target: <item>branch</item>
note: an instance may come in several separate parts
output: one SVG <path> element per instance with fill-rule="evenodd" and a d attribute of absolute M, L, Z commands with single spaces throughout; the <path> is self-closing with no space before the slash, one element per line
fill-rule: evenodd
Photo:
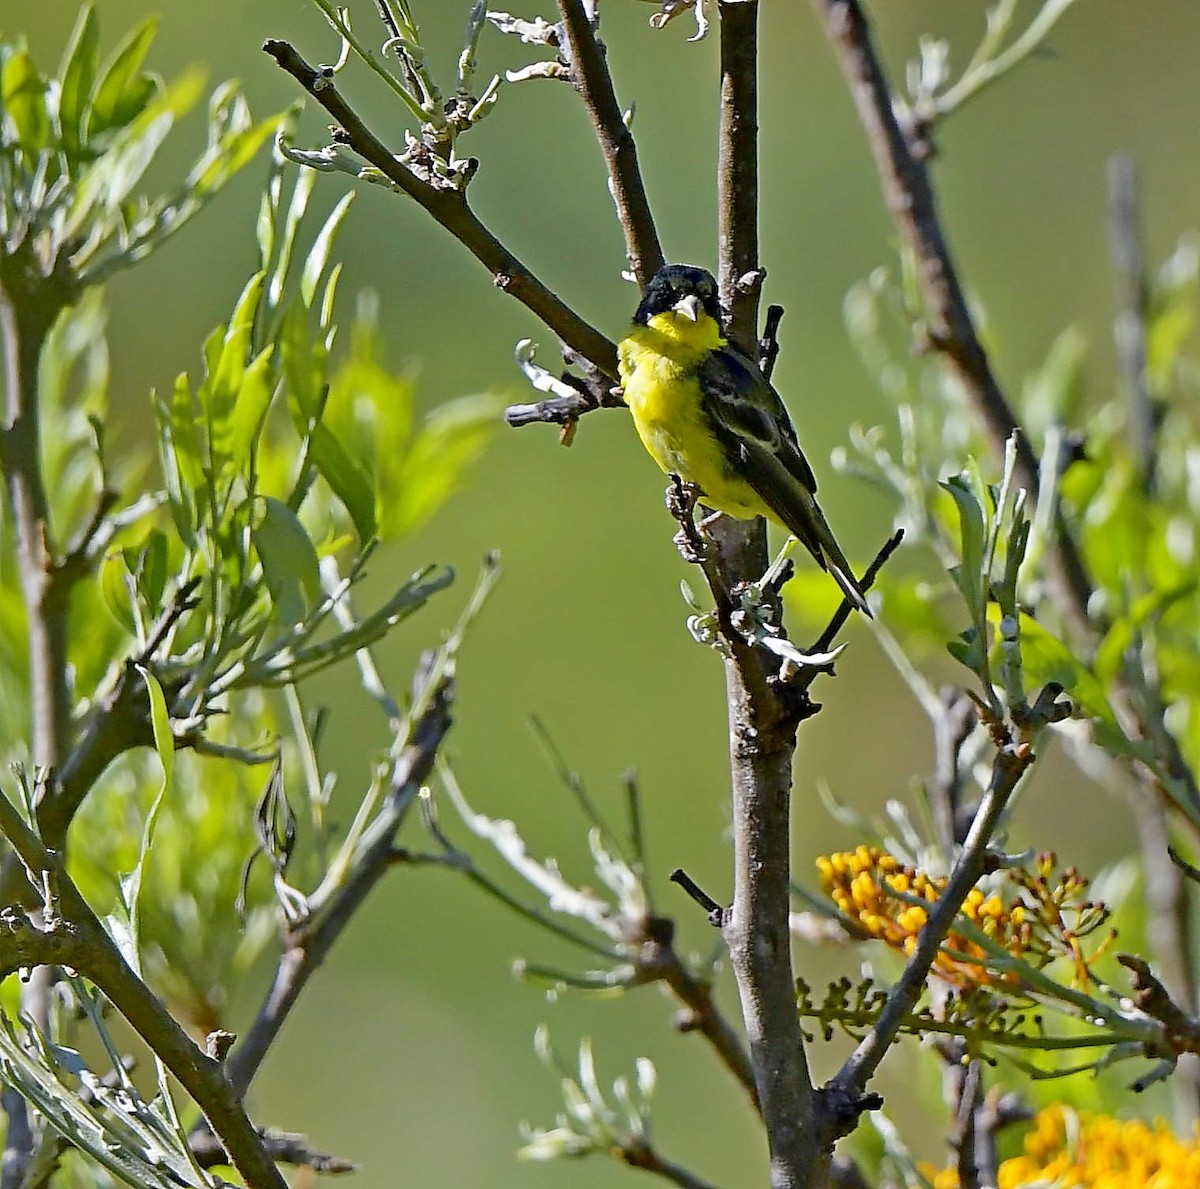
<path fill-rule="evenodd" d="M 710 530 L 716 542 L 716 557 L 704 565 L 733 656 L 726 662 L 734 848 L 734 892 L 732 906 L 723 930 L 738 988 L 771 1159 L 771 1183 L 774 1189 L 793 1189 L 818 1183 L 823 1162 L 816 1120 L 816 1094 L 808 1069 L 803 1033 L 796 1007 L 790 948 L 790 797 L 797 722 L 792 706 L 772 685 L 763 650 L 749 647 L 728 624 L 729 591 L 738 582 L 760 578 L 767 566 L 766 529 L 761 518 L 748 523 L 722 516 Z M 757 92 L 757 0 L 719 2 L 721 75 L 718 177 L 718 272 L 729 337 L 754 358 L 758 344 L 757 307 L 762 275 L 758 263 Z"/>
<path fill-rule="evenodd" d="M 17 567 L 26 620 L 29 677 L 30 759 L 42 785 L 49 783 L 70 742 L 72 704 L 67 651 L 67 632 L 70 597 L 79 566 L 63 567 L 56 555 L 49 499 L 43 474 L 40 414 L 39 365 L 46 339 L 63 309 L 74 299 L 75 283 L 65 251 L 52 261 L 42 262 L 32 235 L 25 235 L 7 255 L 0 253 L 0 334 L 3 338 L 4 419 L 0 431 L 0 460 L 13 519 Z M 10 1093 L 4 1102 L 10 1125 L 5 1141 L 0 1186 L 9 1189 L 23 1181 L 32 1154 L 34 1137 L 25 1112 Z M 49 1017 L 50 980 L 39 976 L 22 986 L 22 1006 L 40 1021 Z"/>
<path fill-rule="evenodd" d="M 1133 974 L 1134 1003 L 1142 1011 L 1162 1024 L 1165 1034 L 1166 1056 L 1173 1060 L 1183 1053 L 1200 1054 L 1200 1019 L 1177 1004 L 1161 981 L 1153 974 L 1148 963 L 1138 956 L 1124 953 L 1117 955 L 1117 960 Z"/>
<path fill-rule="evenodd" d="M 1149 391 L 1146 364 L 1149 291 L 1138 214 L 1136 170 L 1131 158 L 1119 153 L 1108 160 L 1110 250 L 1117 279 L 1116 310 L 1113 331 L 1128 404 L 1127 422 L 1131 449 L 1144 494 L 1151 495 L 1154 485 L 1158 417 Z M 1143 794 L 1134 805 L 1148 904 L 1147 936 L 1167 987 L 1178 1000 L 1195 1006 L 1197 999 L 1192 902 L 1187 884 L 1177 866 L 1161 861 L 1169 846 L 1169 814 L 1161 796 Z M 1194 1124 L 1200 1102 L 1200 1065 L 1193 1060 L 1181 1067 L 1171 1085 L 1179 1119 Z M 1166 731 L 1161 712 L 1141 674 L 1141 658 L 1131 666 L 1130 690 L 1121 698 L 1138 718 L 1154 717 L 1160 738 Z M 1132 691 L 1141 683 L 1140 698 Z M 1180 755 L 1178 764 L 1187 770 Z"/>
<path fill-rule="evenodd" d="M 297 1167 L 309 1168 L 318 1173 L 334 1175 L 357 1171 L 357 1165 L 339 1157 L 313 1149 L 304 1136 L 298 1134 L 268 1130 L 260 1132 L 263 1145 L 275 1161 Z M 207 1169 L 227 1164 L 229 1157 L 212 1133 L 202 1129 L 189 1136 L 189 1145 L 200 1167 Z"/>
<path fill-rule="evenodd" d="M 940 711 L 934 719 L 935 771 L 929 785 L 928 799 L 940 846 L 947 859 L 963 841 L 970 824 L 967 815 L 973 807 L 970 802 L 964 804 L 962 792 L 962 751 L 978 720 L 975 705 L 967 695 L 957 688 L 947 687 L 939 695 Z"/>
<path fill-rule="evenodd" d="M 616 1154 L 619 1160 L 630 1167 L 653 1173 L 684 1189 L 716 1189 L 715 1185 L 702 1179 L 681 1166 L 663 1157 L 645 1140 L 635 1146 L 623 1147 Z"/>
<path fill-rule="evenodd" d="M 8 936 L 1 962 L 6 973 L 27 965 L 63 965 L 78 970 L 103 992 L 146 1044 L 162 1061 L 200 1108 L 236 1168 L 251 1189 L 286 1189 L 286 1184 L 227 1079 L 220 1063 L 200 1050 L 126 961 L 67 873 L 58 856 L 47 849 L 6 797 L 0 792 L 0 828 L 26 868 L 32 887 L 46 897 L 44 929 L 27 920 Z"/>
<path fill-rule="evenodd" d="M 625 237 L 627 257 L 639 287 L 643 289 L 663 263 L 663 255 L 638 164 L 635 141 L 619 107 L 606 61 L 604 48 L 580 0 L 558 0 L 558 5 L 572 84 L 583 99 L 608 170 L 610 189 Z"/>
<path fill-rule="evenodd" d="M 425 180 L 407 163 L 394 155 L 370 130 L 337 89 L 329 75 L 310 66 L 287 41 L 269 39 L 262 49 L 335 119 L 334 140 L 347 146 L 377 169 L 400 190 L 412 198 L 461 243 L 492 273 L 495 285 L 518 299 L 565 343 L 610 377 L 616 376 L 616 346 L 559 299 L 528 268 L 494 236 L 469 207 L 465 194 L 459 189 Z"/>
<path fill-rule="evenodd" d="M 225 1062 L 229 1080 L 238 1096 L 243 1097 L 311 975 L 326 957 L 352 917 L 380 878 L 395 865 L 395 836 L 414 797 L 429 775 L 438 749 L 451 723 L 452 680 L 444 676 L 428 701 L 427 707 L 412 729 L 411 738 L 395 762 L 387 801 L 372 824 L 370 840 L 360 851 L 328 902 L 315 910 L 314 918 L 292 931 L 278 963 L 272 985 L 252 1025 Z M 418 674 L 416 684 L 422 684 L 424 672 Z"/>
<path fill-rule="evenodd" d="M 757 32 L 758 0 L 722 0 L 718 5 L 721 23 L 720 50 L 720 117 L 718 171 L 718 277 L 722 301 L 728 315 L 727 333 L 752 358 L 756 358 L 758 342 L 758 300 L 764 274 L 759 265 L 758 218 Z"/>
<path fill-rule="evenodd" d="M 891 217 L 913 257 L 928 318 L 927 344 L 944 356 L 964 388 L 997 456 L 1003 456 L 1008 440 L 1017 434 L 1017 476 L 1033 500 L 1039 491 L 1038 460 L 998 382 L 977 333 L 938 216 L 925 153 L 915 150 L 911 130 L 902 128 L 896 116 L 889 85 L 871 38 L 869 26 L 859 0 L 812 0 L 836 52 L 868 138 Z M 1091 642 L 1097 635 L 1086 610 L 1093 589 L 1078 548 L 1059 512 L 1056 533 L 1048 558 L 1060 606 L 1080 641 Z"/>
<path fill-rule="evenodd" d="M 1155 465 L 1156 414 L 1147 383 L 1146 362 L 1147 353 L 1146 328 L 1149 294 L 1138 213 L 1137 174 L 1132 158 L 1116 153 L 1108 162 L 1110 249 L 1117 281 L 1116 301 L 1117 309 L 1113 330 L 1118 359 L 1123 372 L 1128 403 L 1127 425 L 1132 453 L 1145 489 L 1152 488 Z"/>
<path fill-rule="evenodd" d="M 859 0 L 814 0 L 839 59 L 874 156 L 884 194 L 894 222 L 913 258 L 929 322 L 927 342 L 944 356 L 967 393 L 997 455 L 1003 456 L 1006 441 L 1015 433 L 1017 478 L 1034 499 L 1038 493 L 1038 459 L 999 385 L 980 342 L 940 224 L 928 170 L 928 146 L 921 143 L 928 129 L 902 128 Z M 1166 786 L 1148 767 L 1130 763 L 1140 794 L 1139 817 L 1157 812 L 1156 805 L 1163 796 L 1175 801 L 1193 825 L 1200 819 L 1200 786 L 1174 735 L 1167 729 L 1162 695 L 1137 664 L 1126 663 L 1114 684 L 1113 701 L 1122 727 L 1131 737 L 1148 739 L 1171 782 Z M 1103 626 L 1094 623 L 1088 609 L 1093 589 L 1082 556 L 1060 509 L 1055 509 L 1055 529 L 1046 555 L 1052 588 L 1059 611 L 1081 649 L 1095 646 Z M 1123 250 L 1127 257 L 1130 213 L 1121 212 Z M 1174 954 L 1164 952 L 1163 961 L 1173 966 L 1180 962 L 1178 947 Z M 1178 985 L 1194 992 L 1194 978 Z"/>
<path fill-rule="evenodd" d="M 637 968 L 643 981 L 661 981 L 669 988 L 685 1009 L 676 1016 L 676 1024 L 681 1032 L 699 1032 L 708 1040 L 721 1062 L 740 1084 L 758 1111 L 758 1102 L 754 1068 L 739 1036 L 715 1004 L 710 983 L 692 974 L 680 959 L 671 942 L 672 922 L 665 922 L 667 929 L 648 929 L 637 959 Z"/>

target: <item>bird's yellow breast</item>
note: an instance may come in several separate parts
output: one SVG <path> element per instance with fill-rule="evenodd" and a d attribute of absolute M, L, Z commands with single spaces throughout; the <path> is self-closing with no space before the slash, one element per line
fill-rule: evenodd
<path fill-rule="evenodd" d="M 709 506 L 742 518 L 769 514 L 757 494 L 730 469 L 703 409 L 699 369 L 706 354 L 726 344 L 715 321 L 703 315 L 695 324 L 671 313 L 652 317 L 646 326 L 635 326 L 619 347 L 619 371 L 626 400 L 642 443 L 664 472 L 673 473 L 700 488 Z"/>

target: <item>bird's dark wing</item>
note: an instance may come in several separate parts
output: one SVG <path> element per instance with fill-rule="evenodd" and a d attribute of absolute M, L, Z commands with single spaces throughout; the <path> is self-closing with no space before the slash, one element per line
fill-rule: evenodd
<path fill-rule="evenodd" d="M 799 446 L 795 429 L 779 396 L 754 362 L 729 346 L 709 353 L 698 370 L 705 412 L 733 470 L 744 479 L 785 527 L 805 546 L 821 567 L 829 569 L 850 601 L 870 616 L 865 597 L 815 498 L 817 481 Z"/>
<path fill-rule="evenodd" d="M 775 467 L 780 465 L 811 494 L 817 491 L 816 479 L 798 444 L 796 432 L 782 400 L 758 367 L 740 352 L 729 346 L 709 354 L 700 367 L 700 382 L 706 401 L 706 408 L 717 432 L 732 435 L 733 444 L 755 456 L 761 451 L 768 451 L 773 457 Z M 773 506 L 765 493 L 758 493 Z"/>

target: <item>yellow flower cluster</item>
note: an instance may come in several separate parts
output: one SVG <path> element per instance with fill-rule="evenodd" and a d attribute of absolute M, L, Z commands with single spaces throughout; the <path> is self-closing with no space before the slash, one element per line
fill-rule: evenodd
<path fill-rule="evenodd" d="M 1048 1184 L 1063 1189 L 1193 1189 L 1200 1184 L 1200 1142 L 1179 1140 L 1161 1121 L 1151 1125 L 1141 1121 L 1120 1121 L 1110 1116 L 1079 1113 L 1058 1105 L 1040 1111 L 1024 1141 L 1024 1154 L 1004 1161 L 999 1171 L 998 1189 L 1020 1189 L 1032 1185 Z M 936 1173 L 923 1168 L 935 1189 L 959 1189 L 958 1173 L 948 1169 Z"/>
<path fill-rule="evenodd" d="M 866 937 L 878 939 L 909 956 L 932 907 L 943 893 L 947 881 L 904 864 L 880 848 L 861 845 L 854 851 L 818 857 L 817 864 L 822 888 L 839 909 Z M 1023 957 L 1033 937 L 1025 904 L 1005 905 L 999 894 L 986 895 L 974 887 L 959 911 L 1012 956 Z M 933 971 L 957 987 L 997 982 L 979 963 L 961 959 L 955 955 L 982 960 L 986 952 L 977 944 L 951 929 L 936 960 Z"/>

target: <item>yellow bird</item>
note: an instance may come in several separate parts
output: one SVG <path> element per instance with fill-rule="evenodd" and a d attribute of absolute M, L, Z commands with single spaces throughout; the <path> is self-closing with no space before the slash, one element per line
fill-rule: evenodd
<path fill-rule="evenodd" d="M 716 282 L 709 272 L 694 266 L 663 265 L 647 286 L 629 332 L 619 345 L 619 370 L 625 398 L 644 446 L 665 473 L 675 474 L 701 491 L 704 504 L 741 519 L 762 515 L 783 526 L 803 544 L 822 568 L 830 572 L 851 604 L 870 616 L 865 596 L 816 501 L 817 481 L 799 446 L 794 428 L 781 399 L 756 364 L 724 338 Z"/>

